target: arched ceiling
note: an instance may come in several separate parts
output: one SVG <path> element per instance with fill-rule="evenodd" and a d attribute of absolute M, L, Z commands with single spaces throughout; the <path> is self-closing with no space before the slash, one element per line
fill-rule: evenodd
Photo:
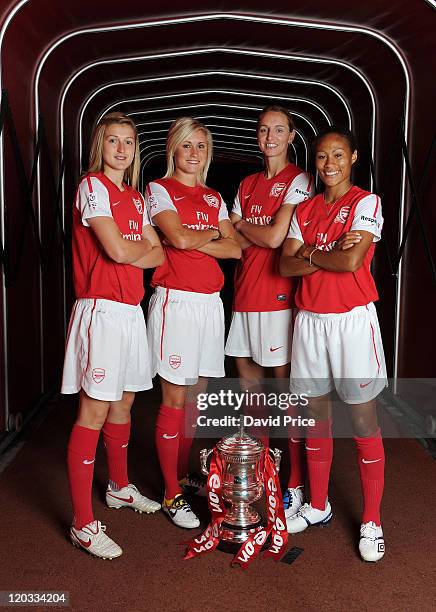
<path fill-rule="evenodd" d="M 177 0 L 146 3 L 142 0 L 113 1 L 65 0 L 61 3 L 50 0 L 3 1 L 0 10 L 1 87 L 7 89 L 26 168 L 31 168 L 39 116 L 44 120 L 49 149 L 56 175 L 63 147 L 68 161 L 61 191 L 63 203 L 70 202 L 81 164 L 81 154 L 86 160 L 89 134 L 96 119 L 109 109 L 121 110 L 133 116 L 140 129 L 143 182 L 148 181 L 162 164 L 165 134 L 171 121 L 182 114 L 197 115 L 211 128 L 215 144 L 214 167 L 221 168 L 221 188 L 232 192 L 237 175 L 259 164 L 254 128 L 259 109 L 272 101 L 287 106 L 295 115 L 298 134 L 293 148 L 298 165 L 310 167 L 309 146 L 315 132 L 330 123 L 350 125 L 359 141 L 359 162 L 355 181 L 382 194 L 385 216 L 384 244 L 394 253 L 398 248 L 411 202 L 399 138 L 403 127 L 413 175 L 420 178 L 435 128 L 433 103 L 435 64 L 434 44 L 435 4 L 432 0 L 374 0 L 365 3 L 337 0 L 328 3 L 317 0 L 277 0 L 272 7 L 254 0 L 193 4 Z M 416 316 L 415 306 L 407 305 L 408 295 L 419 289 L 426 305 L 434 298 L 430 286 L 413 279 L 417 268 L 426 276 L 428 269 L 418 233 L 412 232 L 403 270 L 393 277 L 385 259 L 378 257 L 376 272 L 385 291 L 380 308 L 385 313 L 385 340 L 395 355 L 394 372 L 410 370 L 409 357 L 398 358 L 401 338 L 412 340 L 408 319 Z M 48 161 L 43 159 L 38 166 L 34 203 L 42 242 L 50 238 L 53 212 L 47 178 Z M 0 173 L 1 225 L 4 229 L 4 201 L 12 201 L 17 180 L 8 142 L 0 141 Z M 20 225 L 20 211 L 10 206 L 9 223 Z M 434 210 L 425 211 L 427 225 L 435 222 Z M 434 189 L 434 181 L 424 187 Z M 3 289 L 3 304 L 8 299 Z"/>

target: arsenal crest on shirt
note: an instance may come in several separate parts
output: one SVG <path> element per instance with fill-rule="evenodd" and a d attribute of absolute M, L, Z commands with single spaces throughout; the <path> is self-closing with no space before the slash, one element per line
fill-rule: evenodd
<path fill-rule="evenodd" d="M 351 208 L 350 206 L 342 206 L 334 220 L 334 223 L 340 223 L 344 224 L 346 221 L 349 215 Z"/>
<path fill-rule="evenodd" d="M 276 197 L 280 195 L 286 186 L 286 182 L 276 182 L 272 187 L 270 192 L 270 196 L 272 196 Z"/>
<path fill-rule="evenodd" d="M 132 200 L 138 212 L 138 214 L 142 215 L 143 213 L 143 204 L 141 199 L 137 198 L 132 198 Z"/>
<path fill-rule="evenodd" d="M 211 194 L 205 194 L 204 193 L 203 198 L 209 206 L 216 208 L 220 208 L 220 203 L 218 198 L 215 195 Z"/>

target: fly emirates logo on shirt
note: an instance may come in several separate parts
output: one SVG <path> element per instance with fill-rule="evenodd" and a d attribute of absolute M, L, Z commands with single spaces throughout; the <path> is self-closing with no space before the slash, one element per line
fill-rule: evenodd
<path fill-rule="evenodd" d="M 333 250 L 336 245 L 338 241 L 339 240 L 334 240 L 330 242 L 328 242 L 328 234 L 326 233 L 318 232 L 316 235 L 316 247 L 320 250 L 329 251 Z"/>
<path fill-rule="evenodd" d="M 202 230 L 213 228 L 211 229 L 217 229 L 217 225 L 209 222 L 209 213 L 198 211 L 196 211 L 196 217 L 197 221 L 194 223 L 183 223 L 183 226 L 189 229 Z"/>
<path fill-rule="evenodd" d="M 122 235 L 124 239 L 134 241 L 140 241 L 142 237 L 141 232 L 140 234 L 139 222 L 131 219 L 128 220 L 129 232 L 127 233 L 123 233 Z"/>
<path fill-rule="evenodd" d="M 263 206 L 254 204 L 250 208 L 250 210 L 248 214 L 245 218 L 246 221 L 254 224 L 261 225 L 268 225 L 271 223 L 272 217 L 271 215 L 262 214 Z"/>

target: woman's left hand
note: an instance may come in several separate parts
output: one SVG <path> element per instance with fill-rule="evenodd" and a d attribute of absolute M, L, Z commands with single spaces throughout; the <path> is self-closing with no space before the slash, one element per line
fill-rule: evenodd
<path fill-rule="evenodd" d="M 341 251 L 347 250 L 351 248 L 356 244 L 360 242 L 362 238 L 361 234 L 355 231 L 347 232 L 339 239 L 334 248 L 337 250 L 343 250 Z"/>

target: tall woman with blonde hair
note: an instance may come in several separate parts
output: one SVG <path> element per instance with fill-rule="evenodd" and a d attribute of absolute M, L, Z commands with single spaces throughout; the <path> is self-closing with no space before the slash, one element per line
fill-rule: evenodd
<path fill-rule="evenodd" d="M 156 446 L 165 483 L 163 508 L 175 525 L 186 528 L 198 528 L 199 522 L 184 496 L 179 481 L 186 474 L 192 435 L 185 436 L 184 418 L 187 389 L 205 377 L 224 377 L 224 316 L 219 292 L 225 279 L 216 259 L 239 258 L 241 252 L 221 194 L 206 186 L 207 173 L 212 157 L 212 135 L 205 125 L 190 117 L 183 117 L 173 123 L 168 132 L 166 149 L 167 171 L 164 177 L 150 183 L 147 187 L 149 213 L 153 224 L 158 227 L 163 238 L 166 260 L 154 273 L 152 284 L 156 289 L 149 306 L 148 331 L 152 362 L 152 375 L 159 374 L 162 392 L 162 400 L 156 426 Z M 194 408 L 186 405 L 187 410 Z"/>
<path fill-rule="evenodd" d="M 136 392 L 152 388 L 145 322 L 140 303 L 143 296 L 143 270 L 163 263 L 164 255 L 158 236 L 150 224 L 142 196 L 136 189 L 139 167 L 139 146 L 136 126 L 130 118 L 120 113 L 112 113 L 103 117 L 96 126 L 92 139 L 89 169 L 79 183 L 73 208 L 73 273 L 76 298 L 69 326 L 61 392 L 67 394 L 79 393 L 79 410 L 68 444 L 68 473 L 74 516 L 69 535 L 73 544 L 100 558 L 113 558 L 122 555 L 122 549 L 105 534 L 105 526 L 94 518 L 92 507 L 92 483 L 96 449 L 101 430 L 106 449 L 109 473 L 106 501 L 110 508 L 129 507 L 139 512 L 154 512 L 160 508 L 159 504 L 142 495 L 129 480 L 127 470 L 127 450 L 130 432 L 130 411 Z"/>

